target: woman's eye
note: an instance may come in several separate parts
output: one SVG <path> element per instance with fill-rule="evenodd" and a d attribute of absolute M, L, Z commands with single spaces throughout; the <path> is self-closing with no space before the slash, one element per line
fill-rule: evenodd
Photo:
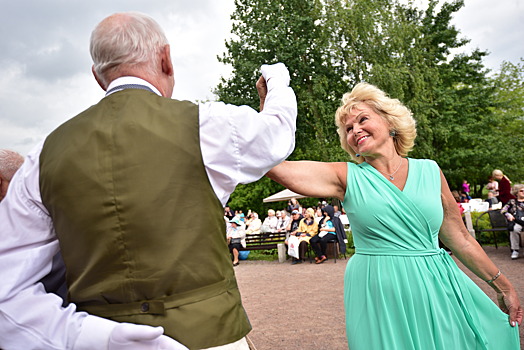
<path fill-rule="evenodd" d="M 351 127 L 347 127 L 346 130 L 347 133 L 350 133 L 351 132 L 353 128 Z"/>

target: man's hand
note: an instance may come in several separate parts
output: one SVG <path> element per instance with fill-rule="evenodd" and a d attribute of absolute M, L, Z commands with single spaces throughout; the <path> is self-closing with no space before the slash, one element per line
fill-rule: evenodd
<path fill-rule="evenodd" d="M 188 350 L 188 348 L 171 338 L 163 335 L 164 331 L 162 327 L 154 327 L 143 325 L 139 325 L 127 323 L 121 323 L 115 327 L 110 336 L 108 346 L 108 350 L 122 350 L 126 349 L 141 350 Z"/>
<path fill-rule="evenodd" d="M 260 111 L 262 111 L 264 107 L 264 105 L 268 90 L 266 81 L 264 77 L 262 76 L 261 75 L 256 84 L 257 91 L 260 99 Z"/>
<path fill-rule="evenodd" d="M 289 86 L 290 80 L 290 75 L 288 70 L 286 66 L 282 63 L 275 63 L 277 64 L 265 65 L 267 64 L 262 65 L 260 70 L 262 75 L 258 80 L 256 84 L 260 99 L 260 111 L 263 111 L 264 103 L 266 98 L 267 92 L 271 90 L 273 87 L 281 85 L 285 86 Z"/>

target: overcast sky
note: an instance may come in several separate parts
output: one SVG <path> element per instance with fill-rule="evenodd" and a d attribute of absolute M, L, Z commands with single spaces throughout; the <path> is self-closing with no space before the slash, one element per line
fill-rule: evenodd
<path fill-rule="evenodd" d="M 91 61 L 88 50 L 90 33 L 95 25 L 106 16 L 115 12 L 136 11 L 147 13 L 157 20 L 164 29 L 171 45 L 176 79 L 174 98 L 193 100 L 214 100 L 212 89 L 218 84 L 220 76 L 228 74 L 229 69 L 215 60 L 225 49 L 224 43 L 231 29 L 229 18 L 234 9 L 234 0 L 116 0 L 106 1 L 48 0 L 4 1 L 0 14 L 0 148 L 8 148 L 25 154 L 56 127 L 102 98 L 104 94 L 91 75 Z M 497 69 L 504 60 L 516 63 L 524 54 L 522 35 L 524 31 L 524 6 L 521 0 L 466 0 L 466 6 L 458 12 L 453 22 L 460 30 L 462 35 L 472 40 L 469 49 L 476 47 L 490 52 L 484 63 L 492 69 Z"/>

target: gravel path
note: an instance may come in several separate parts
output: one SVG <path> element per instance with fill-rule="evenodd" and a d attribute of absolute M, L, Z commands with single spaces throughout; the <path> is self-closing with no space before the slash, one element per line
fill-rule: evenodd
<path fill-rule="evenodd" d="M 253 327 L 249 337 L 258 350 L 306 350 L 327 349 L 332 350 L 347 349 L 345 331 L 343 301 L 343 277 L 347 261 L 343 260 L 329 260 L 319 265 L 305 263 L 291 266 L 289 261 L 285 263 L 261 261 L 242 261 L 235 269 L 244 305 Z M 484 247 L 488 255 L 515 286 L 524 304 L 524 258 L 513 261 L 509 258 L 509 248 Z M 485 283 L 466 270 L 467 274 L 493 299 L 497 296 Z M 524 327 L 520 327 L 521 347 L 524 349 Z M 294 300 L 296 304 L 294 311 L 289 311 L 288 300 Z M 464 270 L 463 266 L 459 262 L 459 266 Z"/>

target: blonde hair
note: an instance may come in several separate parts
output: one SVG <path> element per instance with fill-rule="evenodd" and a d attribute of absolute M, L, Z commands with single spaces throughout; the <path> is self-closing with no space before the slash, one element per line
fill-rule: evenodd
<path fill-rule="evenodd" d="M 315 213 L 314 209 L 310 208 L 307 208 L 306 212 L 310 215 L 311 218 L 315 218 Z"/>
<path fill-rule="evenodd" d="M 275 210 L 271 209 L 268 210 L 268 216 L 270 214 L 275 215 L 275 213 L 276 215 Z"/>
<path fill-rule="evenodd" d="M 503 178 L 505 177 L 511 184 L 511 180 L 505 175 L 504 175 L 502 171 L 498 169 L 495 169 L 494 171 L 493 169 L 492 176 L 494 179 L 497 179 L 499 176 L 501 180 Z"/>
<path fill-rule="evenodd" d="M 416 123 L 409 109 L 405 106 L 397 99 L 393 99 L 389 97 L 381 90 L 375 86 L 367 83 L 359 83 L 354 87 L 350 93 L 345 93 L 342 99 L 342 104 L 336 111 L 335 119 L 342 148 L 356 161 L 360 163 L 365 160 L 361 157 L 356 157 L 356 153 L 349 145 L 347 141 L 347 135 L 345 123 L 353 108 L 357 108 L 360 103 L 365 104 L 384 119 L 390 127 L 390 132 L 394 132 L 393 139 L 396 151 L 400 156 L 405 157 L 413 149 L 416 136 Z"/>

